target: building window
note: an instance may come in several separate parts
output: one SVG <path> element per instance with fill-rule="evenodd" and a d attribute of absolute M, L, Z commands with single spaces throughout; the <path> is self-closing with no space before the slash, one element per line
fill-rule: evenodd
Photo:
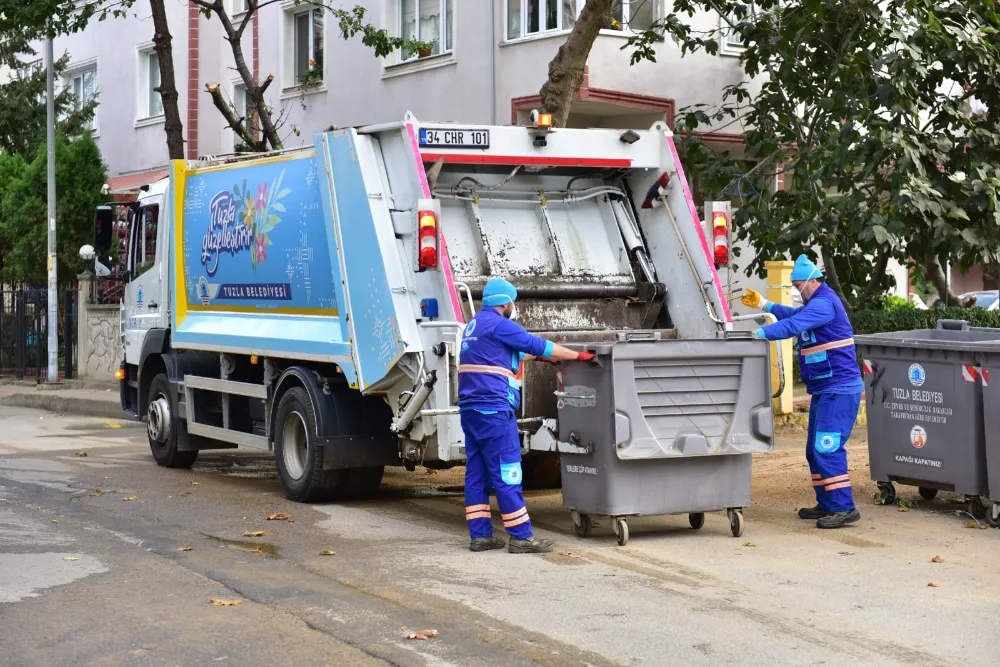
<path fill-rule="evenodd" d="M 506 40 L 516 40 L 553 32 L 564 31 L 572 29 L 585 4 L 585 0 L 506 0 Z M 604 29 L 643 31 L 652 26 L 655 21 L 662 17 L 662 0 L 616 0 L 612 8 L 611 15 Z"/>
<path fill-rule="evenodd" d="M 661 3 L 657 0 L 618 0 L 612 8 L 610 29 L 619 30 L 629 29 L 633 31 L 640 32 L 649 29 L 660 16 L 657 10 Z"/>
<path fill-rule="evenodd" d="M 293 74 L 297 84 L 303 84 L 305 79 L 312 77 L 322 79 L 324 56 L 324 10 L 319 8 L 309 10 L 292 15 L 293 35 Z"/>
<path fill-rule="evenodd" d="M 247 4 L 247 0 L 232 0 L 232 10 L 231 15 L 234 16 L 240 15 L 247 11 L 248 7 Z"/>
<path fill-rule="evenodd" d="M 586 0 L 507 0 L 507 40 L 514 40 L 537 35 L 543 33 L 571 29 L 575 23 L 579 8 L 583 6 Z"/>
<path fill-rule="evenodd" d="M 256 130 L 254 115 L 252 108 L 251 100 L 247 94 L 245 85 L 241 82 L 233 84 L 232 101 L 232 105 L 235 111 L 243 120 L 243 124 L 253 132 Z M 243 144 L 243 139 L 234 132 L 233 135 L 233 144 L 234 150 L 249 150 L 251 149 Z"/>
<path fill-rule="evenodd" d="M 403 61 L 451 52 L 453 48 L 453 0 L 395 0 L 398 20 L 398 34 L 404 38 L 424 43 L 425 47 L 412 52 L 404 50 L 399 57 Z"/>
<path fill-rule="evenodd" d="M 138 56 L 137 117 L 139 121 L 162 118 L 164 111 L 160 93 L 156 90 L 160 85 L 161 81 L 160 76 L 159 59 L 151 43 L 140 45 Z"/>
<path fill-rule="evenodd" d="M 72 110 L 77 113 L 96 99 L 97 95 L 97 68 L 90 68 L 71 73 L 67 80 L 67 86 L 73 94 Z M 96 131 L 96 107 L 95 113 L 84 129 Z"/>

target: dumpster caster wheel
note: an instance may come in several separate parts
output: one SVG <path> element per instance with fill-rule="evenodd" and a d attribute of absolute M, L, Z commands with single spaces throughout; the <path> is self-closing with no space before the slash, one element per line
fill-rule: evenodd
<path fill-rule="evenodd" d="M 575 532 L 578 537 L 585 538 L 591 534 L 592 524 L 590 516 L 586 514 L 580 514 L 578 523 L 574 522 Z"/>
<path fill-rule="evenodd" d="M 896 491 L 894 485 L 890 482 L 878 482 L 877 485 L 879 495 L 877 501 L 878 505 L 888 506 L 894 504 L 896 499 Z"/>
<path fill-rule="evenodd" d="M 616 536 L 617 544 L 624 547 L 627 543 L 629 538 L 629 531 L 627 523 L 624 519 L 614 519 L 614 531 Z"/>
<path fill-rule="evenodd" d="M 988 509 L 985 518 L 985 520 L 989 526 L 996 528 L 1000 528 L 1000 502 L 993 502 Z"/>
<path fill-rule="evenodd" d="M 989 506 L 984 503 L 980 497 L 976 496 L 967 496 L 968 506 L 967 512 L 977 519 L 984 519 L 990 512 Z"/>
<path fill-rule="evenodd" d="M 931 500 L 935 498 L 938 492 L 938 489 L 926 487 L 919 487 L 918 491 L 920 496 L 926 500 Z"/>
<path fill-rule="evenodd" d="M 705 520 L 705 513 L 690 513 L 689 516 L 689 521 L 691 528 L 696 530 L 700 529 L 704 526 Z"/>
<path fill-rule="evenodd" d="M 729 517 L 731 529 L 733 536 L 738 538 L 743 536 L 744 530 L 744 520 L 742 512 L 737 510 L 729 510 Z"/>

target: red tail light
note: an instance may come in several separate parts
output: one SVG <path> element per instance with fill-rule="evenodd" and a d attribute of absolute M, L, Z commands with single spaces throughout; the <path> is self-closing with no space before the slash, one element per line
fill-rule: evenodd
<path fill-rule="evenodd" d="M 728 218 L 726 214 L 722 212 L 715 212 L 712 217 L 712 221 L 714 248 L 714 260 L 715 264 L 720 265 L 728 264 Z"/>
<path fill-rule="evenodd" d="M 438 220 L 435 211 L 421 210 L 418 214 L 418 259 L 420 270 L 438 267 Z"/>

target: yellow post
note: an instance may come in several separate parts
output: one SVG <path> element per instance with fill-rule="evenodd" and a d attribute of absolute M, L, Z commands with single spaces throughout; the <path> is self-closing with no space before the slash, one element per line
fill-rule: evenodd
<path fill-rule="evenodd" d="M 785 340 L 772 342 L 771 356 L 772 376 L 772 385 L 776 391 L 779 384 L 777 357 L 777 345 L 781 346 L 785 384 L 783 393 L 773 401 L 773 410 L 776 415 L 792 414 L 793 410 L 793 378 L 792 369 L 794 352 L 791 338 Z M 766 262 L 768 288 L 766 298 L 771 302 L 788 306 L 792 306 L 790 286 L 791 280 L 790 276 L 794 262 L 782 260 Z"/>

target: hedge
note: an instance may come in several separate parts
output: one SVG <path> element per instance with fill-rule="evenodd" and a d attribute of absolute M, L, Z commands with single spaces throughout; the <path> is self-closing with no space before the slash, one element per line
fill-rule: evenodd
<path fill-rule="evenodd" d="M 936 328 L 937 321 L 941 319 L 960 320 L 967 320 L 970 326 L 1000 328 L 1000 310 L 988 311 L 983 308 L 966 308 L 954 307 L 922 310 L 910 307 L 903 307 L 886 310 L 868 310 L 853 312 L 850 317 L 853 329 L 855 334 L 866 334 Z"/>

